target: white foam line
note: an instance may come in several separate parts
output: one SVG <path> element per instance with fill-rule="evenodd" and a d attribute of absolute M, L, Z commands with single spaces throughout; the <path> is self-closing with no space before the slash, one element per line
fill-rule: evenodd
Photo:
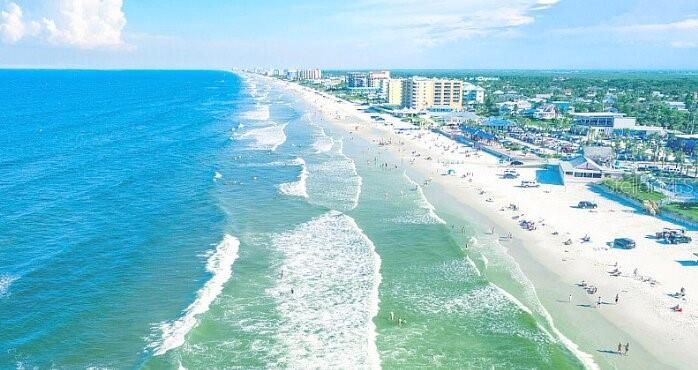
<path fill-rule="evenodd" d="M 521 302 L 508 292 L 494 283 L 489 283 L 510 301 L 516 305 L 519 308 L 525 312 L 531 315 L 533 315 L 533 314 L 532 310 Z"/>
<path fill-rule="evenodd" d="M 333 149 L 328 159 L 320 162 L 312 162 L 309 164 L 311 192 L 316 186 L 319 191 L 314 193 L 314 197 L 310 198 L 312 203 L 318 205 L 331 209 L 337 209 L 343 211 L 349 211 L 355 209 L 358 205 L 362 190 L 363 183 L 363 179 L 358 173 L 355 161 L 343 153 L 343 143 L 341 139 L 335 141 Z"/>
<path fill-rule="evenodd" d="M 337 144 L 337 152 L 350 163 L 351 169 L 354 176 L 356 176 L 358 182 L 356 191 L 353 200 L 353 204 L 350 210 L 355 209 L 358 205 L 363 185 L 363 179 L 358 173 L 355 161 L 346 155 L 343 150 L 344 148 L 343 139 L 340 139 L 334 142 Z"/>
<path fill-rule="evenodd" d="M 17 277 L 7 274 L 3 274 L 5 275 L 0 276 L 0 298 L 4 297 L 9 295 L 9 289 L 13 282 L 17 280 Z"/>
<path fill-rule="evenodd" d="M 283 124 L 279 125 L 273 125 L 251 129 L 243 133 L 240 133 L 234 136 L 235 139 L 248 139 L 254 141 L 250 148 L 260 150 L 269 150 L 274 151 L 286 141 L 285 129 L 288 124 Z"/>
<path fill-rule="evenodd" d="M 334 145 L 334 139 L 327 135 L 322 127 L 318 126 L 321 136 L 317 137 L 313 144 L 316 154 L 323 153 L 330 151 Z"/>
<path fill-rule="evenodd" d="M 241 113 L 241 118 L 249 120 L 262 121 L 267 121 L 270 117 L 270 109 L 269 105 L 263 104 L 257 104 L 254 110 L 249 111 Z"/>
<path fill-rule="evenodd" d="M 237 167 L 277 167 L 292 166 L 296 166 L 305 165 L 305 161 L 300 158 L 296 158 L 292 160 L 277 161 L 262 163 L 255 163 L 251 162 L 243 163 L 236 164 Z"/>
<path fill-rule="evenodd" d="M 198 324 L 197 316 L 208 311 L 210 306 L 221 293 L 225 284 L 232 277 L 232 267 L 238 256 L 240 241 L 231 235 L 226 235 L 207 259 L 206 269 L 212 276 L 197 293 L 196 299 L 183 311 L 183 315 L 177 320 L 159 324 L 158 328 L 161 332 L 160 340 L 152 342 L 149 347 L 153 349 L 156 356 L 161 355 L 184 344 L 186 335 Z"/>
<path fill-rule="evenodd" d="M 276 286 L 268 291 L 278 302 L 277 309 L 283 318 L 278 329 L 278 338 L 283 347 L 280 351 L 282 367 L 295 368 L 315 368 L 320 365 L 329 368 L 380 368 L 380 359 L 376 344 L 376 327 L 373 321 L 379 311 L 380 259 L 373 243 L 351 217 L 336 211 L 330 211 L 291 230 L 273 237 L 272 245 L 284 255 Z"/>
<path fill-rule="evenodd" d="M 284 194 L 292 196 L 296 196 L 305 198 L 309 197 L 307 189 L 307 180 L 309 173 L 306 167 L 306 164 L 303 158 L 297 158 L 297 162 L 301 167 L 301 171 L 299 175 L 298 180 L 294 182 L 284 183 L 278 185 L 279 191 Z"/>
<path fill-rule="evenodd" d="M 430 217 L 432 219 L 438 223 L 445 224 L 447 223 L 437 214 L 434 206 L 429 202 L 424 193 L 421 185 L 416 182 L 407 175 L 406 171 L 403 171 L 403 176 L 413 185 L 414 185 L 419 195 L 418 206 L 423 209 L 426 210 Z"/>
<path fill-rule="evenodd" d="M 535 301 L 536 309 L 539 314 L 542 315 L 558 340 L 571 352 L 579 359 L 586 369 L 594 370 L 601 369 L 594 360 L 593 356 L 581 350 L 578 345 L 559 331 L 555 325 L 551 315 L 539 300 L 535 286 L 528 281 L 517 262 L 508 253 L 503 252 L 511 262 L 515 270 L 511 272 L 517 274 L 522 278 L 518 280 L 528 282 L 526 287 L 531 290 L 531 299 Z M 497 286 L 492 284 L 520 308 L 525 309 L 526 312 L 530 313 L 532 311 L 510 294 Z M 492 241 L 501 247 L 503 251 L 506 249 L 496 240 Z M 550 335 L 546 330 L 542 330 L 548 335 Z"/>
<path fill-rule="evenodd" d="M 482 276 L 480 271 L 474 262 L 469 255 L 466 255 L 466 259 L 469 264 L 475 271 L 477 275 L 478 276 Z"/>
<path fill-rule="evenodd" d="M 483 254 L 481 254 L 481 258 L 486 269 L 488 267 L 489 263 L 489 259 Z"/>

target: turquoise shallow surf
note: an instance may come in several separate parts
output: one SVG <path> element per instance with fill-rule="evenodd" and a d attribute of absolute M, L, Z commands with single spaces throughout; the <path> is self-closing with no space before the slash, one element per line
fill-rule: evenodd
<path fill-rule="evenodd" d="M 310 107 L 282 88 L 228 73 L 208 71 L 167 72 L 4 71 L 0 113 L 0 167 L 6 175 L 0 181 L 0 261 L 0 317 L 0 367 L 32 366 L 65 368 L 90 367 L 162 369 L 175 368 L 419 368 L 576 369 L 582 365 L 550 332 L 544 321 L 519 306 L 482 275 L 482 256 L 467 254 L 461 247 L 475 232 L 461 215 L 442 214 L 427 202 L 423 192 L 396 161 L 372 145 L 333 129 Z M 452 231 L 450 223 L 466 226 L 466 235 Z M 378 166 L 390 161 L 389 169 Z"/>

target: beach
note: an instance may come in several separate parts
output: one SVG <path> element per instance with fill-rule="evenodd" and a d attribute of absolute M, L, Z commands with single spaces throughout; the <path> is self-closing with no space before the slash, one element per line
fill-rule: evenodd
<path fill-rule="evenodd" d="M 0 226 L 2 237 L 0 277 L 0 367 L 27 367 L 179 369 L 218 368 L 420 368 L 505 369 L 690 368 L 694 359 L 694 272 L 690 259 L 690 246 L 667 246 L 642 236 L 668 225 L 581 184 L 555 185 L 548 170 L 522 166 L 515 181 L 500 178 L 506 167 L 493 157 L 456 143 L 442 134 L 412 127 L 386 115 L 386 123 L 376 122 L 354 105 L 278 79 L 225 71 L 9 71 L 5 75 L 22 94 L 9 94 L 3 119 L 26 124 L 7 126 L 5 164 L 12 163 L 0 195 L 7 221 Z M 621 235 L 639 241 L 635 250 L 612 250 L 604 244 Z M 595 211 L 573 208 L 582 199 L 599 203 Z M 540 188 L 520 188 L 521 181 L 538 178 Z M 685 287 L 686 301 L 666 295 Z M 618 343 L 630 345 L 627 355 L 617 354 Z M 36 86 L 37 77 L 47 82 L 48 90 Z M 668 309 L 680 302 L 682 314 Z"/>
<path fill-rule="evenodd" d="M 418 184 L 428 183 L 423 188 L 427 198 L 435 207 L 436 213 L 451 224 L 465 218 L 477 225 L 481 235 L 492 234 L 533 284 L 533 294 L 545 309 L 528 308 L 549 320 L 554 336 L 579 358 L 587 368 L 644 368 L 691 368 L 698 358 L 693 350 L 698 344 L 698 306 L 691 296 L 698 290 L 692 245 L 676 246 L 664 245 L 646 236 L 667 227 L 676 228 L 680 226 L 646 214 L 635 207 L 584 183 L 543 184 L 536 188 L 519 187 L 521 180 L 535 180 L 537 168 L 518 168 L 520 179 L 506 180 L 500 177 L 507 167 L 494 157 L 457 143 L 443 135 L 425 130 L 416 131 L 397 119 L 384 115 L 387 124 L 373 121 L 368 114 L 357 110 L 358 106 L 296 85 L 262 77 L 255 77 L 283 86 L 302 97 L 322 114 L 322 123 L 344 132 L 345 138 L 352 137 L 371 143 L 388 166 L 400 166 Z M 634 250 L 613 249 L 609 244 L 618 237 L 631 237 L 638 243 Z M 598 203 L 598 209 L 584 210 L 574 207 L 582 199 Z M 505 286 L 510 277 L 492 273 L 491 280 Z M 616 354 L 618 343 L 629 344 L 628 355 Z M 519 225 L 523 219 L 535 224 L 535 230 L 526 230 Z M 682 288 L 688 293 L 683 299 L 671 296 Z M 479 262 L 483 274 L 488 275 L 487 263 Z M 684 312 L 675 312 L 670 308 L 679 304 Z M 479 250 L 485 261 L 490 251 Z M 478 250 L 477 242 L 467 248 Z M 587 235 L 590 242 L 581 241 Z M 695 231 L 688 232 L 694 238 Z"/>

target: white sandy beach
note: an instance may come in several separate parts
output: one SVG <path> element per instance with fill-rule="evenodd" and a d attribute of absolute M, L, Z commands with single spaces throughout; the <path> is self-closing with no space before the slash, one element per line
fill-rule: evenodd
<path fill-rule="evenodd" d="M 541 300 L 564 335 L 568 336 L 599 363 L 622 368 L 694 368 L 698 357 L 698 301 L 692 298 L 698 294 L 698 268 L 689 261 L 695 261 L 695 243 L 677 246 L 664 245 L 646 236 L 667 227 L 675 228 L 679 226 L 645 214 L 641 211 L 605 196 L 582 183 L 569 183 L 565 186 L 543 184 L 537 188 L 519 188 L 520 181 L 536 179 L 536 168 L 519 168 L 520 178 L 516 180 L 503 180 L 501 175 L 506 166 L 499 164 L 496 158 L 487 154 L 479 153 L 442 135 L 428 131 L 399 132 L 394 128 L 408 125 L 392 117 L 384 116 L 394 127 L 375 122 L 366 114 L 358 111 L 356 105 L 330 97 L 326 97 L 306 88 L 268 78 L 295 91 L 323 112 L 328 122 L 369 141 L 393 144 L 382 146 L 409 167 L 419 183 L 432 177 L 434 186 L 444 191 L 448 197 L 487 220 L 480 225 L 485 230 L 493 227 L 495 234 L 503 236 L 511 234 L 513 240 L 503 241 L 542 295 Z M 637 241 L 637 248 L 630 250 L 612 249 L 608 243 L 619 237 L 628 237 Z M 628 357 L 611 353 L 619 341 L 630 343 L 631 349 Z M 582 210 L 574 207 L 580 200 L 589 200 L 598 203 L 597 210 Z M 522 220 L 536 222 L 536 230 L 526 231 L 518 224 Z M 578 284 L 583 281 L 597 288 L 596 294 L 590 294 Z M 680 299 L 669 296 L 683 288 L 687 291 L 686 298 Z M 674 312 L 671 307 L 681 304 L 684 312 Z M 519 257 L 532 259 L 533 263 L 518 261 Z M 585 243 L 580 239 L 587 234 L 592 240 Z M 573 245 L 564 245 L 566 239 L 572 239 Z M 609 274 L 617 268 L 621 276 Z M 692 238 L 698 237 L 695 231 L 689 231 Z M 516 204 L 517 210 L 510 209 L 509 204 Z M 455 174 L 445 175 L 450 168 Z M 608 337 L 619 333 L 624 337 Z M 603 304 L 596 305 L 600 296 Z"/>

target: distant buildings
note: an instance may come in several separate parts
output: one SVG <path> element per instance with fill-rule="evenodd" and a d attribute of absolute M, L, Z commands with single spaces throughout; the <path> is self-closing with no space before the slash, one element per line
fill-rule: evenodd
<path fill-rule="evenodd" d="M 670 107 L 668 108 L 674 109 L 681 112 L 688 112 L 688 109 L 686 109 L 686 106 L 684 102 L 676 101 L 668 101 L 667 104 Z"/>
<path fill-rule="evenodd" d="M 685 135 L 676 135 L 672 137 L 668 140 L 667 145 L 674 150 L 679 150 L 685 153 L 690 155 L 698 153 L 698 134 L 693 134 L 689 135 L 687 134 Z"/>
<path fill-rule="evenodd" d="M 368 73 L 364 72 L 348 72 L 346 76 L 347 78 L 347 88 L 362 88 L 369 87 L 369 77 Z"/>
<path fill-rule="evenodd" d="M 298 71 L 295 69 L 288 69 L 285 74 L 285 78 L 288 80 L 294 81 L 298 79 Z"/>
<path fill-rule="evenodd" d="M 406 105 L 405 100 L 403 92 L 403 86 L 407 84 L 405 79 L 389 79 L 387 82 L 386 101 L 388 105 L 401 107 Z"/>
<path fill-rule="evenodd" d="M 301 80 L 320 80 L 322 77 L 322 73 L 320 69 L 304 69 L 306 70 L 302 70 L 298 71 L 298 79 Z"/>
<path fill-rule="evenodd" d="M 463 82 L 459 80 L 443 79 L 433 79 L 421 77 L 414 77 L 406 80 L 403 86 L 403 105 L 409 108 L 417 111 L 436 110 L 449 110 L 458 111 L 462 110 L 462 96 Z"/>
<path fill-rule="evenodd" d="M 382 88 L 387 82 L 390 78 L 390 71 L 371 71 L 368 75 L 368 87 L 378 87 Z"/>
<path fill-rule="evenodd" d="M 463 83 L 463 99 L 465 103 L 472 104 L 483 104 L 485 99 L 485 89 L 479 86 L 475 85 L 471 83 Z"/>
<path fill-rule="evenodd" d="M 282 71 L 276 70 L 271 71 L 271 76 L 281 76 L 288 80 L 294 81 L 301 80 L 320 80 L 322 77 L 322 71 L 319 69 L 303 69 L 299 70 L 295 69 L 287 69 L 284 74 Z"/>
<path fill-rule="evenodd" d="M 599 112 L 592 113 L 572 113 L 573 123 L 573 128 L 578 132 L 587 132 L 591 131 L 594 134 L 602 133 L 606 135 L 611 135 L 616 130 L 632 129 L 636 127 L 636 119 L 632 117 L 625 117 L 625 115 L 621 113 Z"/>
<path fill-rule="evenodd" d="M 551 104 L 543 104 L 542 106 L 536 109 L 533 113 L 533 118 L 544 120 L 550 120 L 559 118 L 560 116 L 555 105 Z"/>
<path fill-rule="evenodd" d="M 499 111 L 500 115 L 512 114 L 516 115 L 521 113 L 532 108 L 532 104 L 529 101 L 521 99 L 522 100 L 508 101 L 497 104 L 499 105 Z"/>

